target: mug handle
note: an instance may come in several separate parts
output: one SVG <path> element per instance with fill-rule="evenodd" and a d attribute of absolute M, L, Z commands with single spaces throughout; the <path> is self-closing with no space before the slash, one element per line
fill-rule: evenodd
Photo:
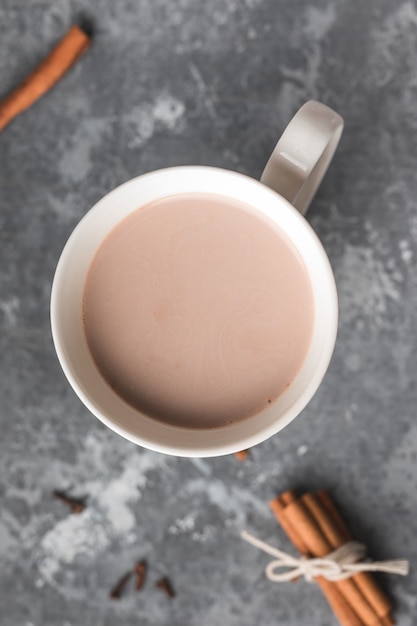
<path fill-rule="evenodd" d="M 301 214 L 305 214 L 327 170 L 339 142 L 343 128 L 343 118 L 329 107 L 317 101 L 308 101 L 299 110 L 291 120 L 277 144 L 261 176 L 261 182 L 274 190 L 289 201 Z"/>

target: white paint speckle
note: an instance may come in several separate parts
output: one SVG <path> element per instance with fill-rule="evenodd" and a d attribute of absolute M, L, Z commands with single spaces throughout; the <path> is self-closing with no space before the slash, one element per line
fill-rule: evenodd
<path fill-rule="evenodd" d="M 351 422 L 354 415 L 357 412 L 358 408 L 357 404 L 356 403 L 352 403 L 345 411 L 344 414 L 344 418 L 347 422 Z"/>
<path fill-rule="evenodd" d="M 402 240 L 399 242 L 400 254 L 401 252 L 401 257 L 404 263 L 408 265 L 412 261 L 414 254 L 410 246 L 410 243 L 406 240 Z"/>
<path fill-rule="evenodd" d="M 215 526 L 209 524 L 200 528 L 196 526 L 196 522 L 194 517 L 191 513 L 182 518 L 178 518 L 168 529 L 168 533 L 175 536 L 182 535 L 188 535 L 192 541 L 199 543 L 206 543 L 214 539 L 217 529 Z"/>
<path fill-rule="evenodd" d="M 49 531 L 45 534 L 41 541 L 40 547 L 39 572 L 46 581 L 52 584 L 56 575 L 62 566 L 71 564 L 78 555 L 90 556 L 98 553 L 105 549 L 110 543 L 110 537 L 100 521 L 100 517 L 91 510 L 87 510 L 81 514 L 68 516 L 59 522 Z"/>
<path fill-rule="evenodd" d="M 13 328 L 17 326 L 17 316 L 19 308 L 20 302 L 17 297 L 14 296 L 7 300 L 0 301 L 0 311 L 3 313 L 6 325 L 10 328 Z"/>
<path fill-rule="evenodd" d="M 146 143 L 152 136 L 154 132 L 155 122 L 149 110 L 142 107 L 136 107 L 129 119 L 131 123 L 131 128 L 130 126 L 131 133 L 129 137 L 128 144 L 128 148 L 135 148 L 140 147 Z"/>
<path fill-rule="evenodd" d="M 208 462 L 200 458 L 190 458 L 189 461 L 202 475 L 209 476 L 212 474 L 212 469 Z"/>
<path fill-rule="evenodd" d="M 109 119 L 83 119 L 72 135 L 69 139 L 69 143 L 59 163 L 59 170 L 64 181 L 68 184 L 79 183 L 88 175 L 93 166 L 93 153 L 94 149 L 98 148 L 109 131 Z"/>
<path fill-rule="evenodd" d="M 304 29 L 305 33 L 310 36 L 319 41 L 325 37 L 333 25 L 336 19 L 335 8 L 333 4 L 330 4 L 323 9 L 311 6 L 307 8 L 305 16 L 306 16 L 306 23 Z"/>
<path fill-rule="evenodd" d="M 380 87 L 389 83 L 401 69 L 404 79 L 408 77 L 403 73 L 409 71 L 405 65 L 398 66 L 398 59 L 409 58 L 414 58 L 417 41 L 417 11 L 414 2 L 406 1 L 396 6 L 394 11 L 388 15 L 382 25 L 378 25 L 370 34 L 372 57 L 367 65 L 367 80 Z M 410 87 L 416 84 L 415 74 L 412 63 L 410 65 L 411 73 L 410 80 L 404 80 L 404 84 L 409 88 L 404 89 L 400 96 L 404 103 L 411 107 L 412 103 L 407 101 Z M 400 45 L 403 52 L 402 56 L 394 53 Z M 410 114 L 414 113 L 410 109 Z"/>
<path fill-rule="evenodd" d="M 247 512 L 251 509 L 255 510 L 259 515 L 264 515 L 267 508 L 265 502 L 252 493 L 247 489 L 243 487 L 230 489 L 221 480 L 211 479 L 209 482 L 202 478 L 197 478 L 189 481 L 187 484 L 187 491 L 188 497 L 194 497 L 199 496 L 219 508 L 225 516 L 232 517 L 235 522 L 240 523 L 245 523 Z"/>
<path fill-rule="evenodd" d="M 135 518 L 129 506 L 129 501 L 132 499 L 136 501 L 139 499 L 139 494 L 135 484 L 132 490 L 132 484 L 129 480 L 128 472 L 125 472 L 126 483 L 123 480 L 123 475 L 119 478 L 110 482 L 101 493 L 97 500 L 97 504 L 103 511 L 107 520 L 110 524 L 112 528 L 121 533 L 129 533 L 134 529 L 135 523 Z"/>
<path fill-rule="evenodd" d="M 169 527 L 168 532 L 173 535 L 183 534 L 187 533 L 191 531 L 195 528 L 195 521 L 193 515 L 188 515 L 183 518 L 179 518 Z"/>
<path fill-rule="evenodd" d="M 297 455 L 300 456 L 304 456 L 308 451 L 308 446 L 306 445 L 302 445 L 298 447 L 297 451 Z"/>
<path fill-rule="evenodd" d="M 185 112 L 185 107 L 184 103 L 171 96 L 167 95 L 168 96 L 160 96 L 155 100 L 152 111 L 155 121 L 160 123 L 168 129 L 173 130 L 176 126 L 179 120 L 181 119 Z"/>
<path fill-rule="evenodd" d="M 259 473 L 255 478 L 253 482 L 254 482 L 254 485 L 259 485 L 257 486 L 264 484 L 268 478 L 268 475 L 265 473 Z"/>
<path fill-rule="evenodd" d="M 128 114 L 123 117 L 124 121 L 129 133 L 128 147 L 132 149 L 143 146 L 154 134 L 160 128 L 178 132 L 183 128 L 185 109 L 184 103 L 168 94 L 161 94 L 151 103 L 143 103 L 137 106 Z"/>
<path fill-rule="evenodd" d="M 207 525 L 200 529 L 194 531 L 191 536 L 192 540 L 198 543 L 206 543 L 214 540 L 216 536 L 217 528 L 211 525 Z"/>

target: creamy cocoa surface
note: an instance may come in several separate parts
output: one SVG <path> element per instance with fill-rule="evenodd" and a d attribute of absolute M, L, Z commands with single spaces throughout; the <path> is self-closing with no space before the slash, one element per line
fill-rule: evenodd
<path fill-rule="evenodd" d="M 274 400 L 289 386 L 302 365 L 311 340 L 314 317 L 313 294 L 307 273 L 300 256 L 285 234 L 274 224 L 245 205 L 216 195 L 186 194 L 162 199 L 137 210 L 118 225 L 101 245 L 90 267 L 84 290 L 83 315 L 86 338 L 93 358 L 103 377 L 123 399 L 144 413 L 163 422 L 193 428 L 208 428 L 220 426 L 253 416 Z"/>

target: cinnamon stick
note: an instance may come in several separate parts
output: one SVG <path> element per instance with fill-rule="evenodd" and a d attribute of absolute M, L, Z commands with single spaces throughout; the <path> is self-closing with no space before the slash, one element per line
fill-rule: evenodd
<path fill-rule="evenodd" d="M 338 510 L 329 496 L 326 491 L 322 490 L 315 494 L 315 498 L 322 511 L 320 518 L 327 528 L 325 533 L 334 550 L 346 542 L 352 540 L 351 534 Z M 378 617 L 382 619 L 384 626 L 391 626 L 395 623 L 390 616 L 392 609 L 392 604 L 378 585 L 371 573 L 365 572 L 361 572 L 354 575 L 353 579 L 370 605 L 372 606 Z M 317 512 L 316 516 L 321 513 Z M 322 529 L 324 532 L 324 525 Z"/>
<path fill-rule="evenodd" d="M 90 45 L 91 39 L 83 30 L 74 24 L 50 53 L 22 83 L 0 102 L 0 131 L 18 115 L 28 108 L 56 84 L 87 49 Z"/>
<path fill-rule="evenodd" d="M 335 615 L 342 626 L 364 626 L 363 622 L 358 616 L 335 585 L 322 577 L 318 577 L 316 581 L 326 598 Z M 300 553 L 307 557 L 312 556 L 303 540 L 303 536 L 297 527 L 288 518 L 285 513 L 286 509 L 290 503 L 296 500 L 295 493 L 288 491 L 269 503 L 274 515 L 293 544 Z"/>
<path fill-rule="evenodd" d="M 334 504 L 328 493 L 324 490 L 320 490 L 315 494 L 321 505 L 336 525 L 340 533 L 343 537 L 344 541 L 348 541 L 352 539 L 352 537 L 348 528 L 340 513 Z"/>
<path fill-rule="evenodd" d="M 314 494 L 305 494 L 297 501 L 293 503 L 288 507 L 287 514 L 296 521 L 300 515 L 300 511 L 311 519 L 313 523 L 310 533 L 307 531 L 305 538 L 307 544 L 314 557 L 323 557 L 330 553 L 333 549 L 333 545 L 327 537 L 327 531 L 332 538 L 334 529 L 329 519 L 323 511 L 318 500 L 315 498 Z M 333 583 L 345 597 L 366 626 L 377 626 L 380 622 L 379 618 L 373 608 L 366 599 L 353 578 L 337 581 Z"/>

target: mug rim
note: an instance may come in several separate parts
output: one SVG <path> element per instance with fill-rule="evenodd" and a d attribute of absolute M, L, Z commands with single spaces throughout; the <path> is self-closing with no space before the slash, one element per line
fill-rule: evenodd
<path fill-rule="evenodd" d="M 155 451 L 177 456 L 192 457 L 220 456 L 251 447 L 267 439 L 287 426 L 307 405 L 317 390 L 326 372 L 333 353 L 337 333 L 338 313 L 337 293 L 333 272 L 327 255 L 320 240 L 308 222 L 286 199 L 256 179 L 234 171 L 216 167 L 186 165 L 164 168 L 142 174 L 123 183 L 105 195 L 90 208 L 71 233 L 61 253 L 52 283 L 50 316 L 53 342 L 61 366 L 71 386 L 86 407 L 109 428 L 130 441 Z M 266 409 L 255 415 L 230 425 L 207 429 L 194 429 L 172 426 L 148 417 L 129 405 L 112 390 L 112 394 L 122 403 L 131 423 L 135 423 L 134 414 L 148 430 L 148 435 L 141 433 L 106 413 L 100 405 L 100 401 L 83 384 L 76 373 L 74 364 L 69 357 L 70 339 L 64 340 L 62 319 L 67 313 L 63 309 L 62 300 L 65 295 L 65 283 L 69 277 L 80 284 L 85 282 L 86 271 L 80 279 L 71 264 L 75 249 L 93 223 L 96 227 L 100 216 L 121 198 L 131 202 L 140 186 L 155 187 L 155 182 L 162 177 L 168 180 L 189 178 L 209 181 L 211 186 L 214 179 L 230 182 L 234 188 L 252 192 L 256 196 L 262 196 L 270 210 L 266 212 L 265 205 L 260 209 L 263 214 L 271 217 L 283 231 L 288 232 L 278 221 L 278 211 L 287 215 L 296 231 L 303 234 L 317 260 L 323 273 L 320 279 L 321 289 L 325 291 L 325 306 L 328 312 L 324 341 L 316 348 L 317 356 L 314 371 L 310 371 L 302 393 L 289 395 L 285 411 L 274 416 L 273 411 L 277 406 L 279 398 Z M 128 211 L 125 215 L 114 216 L 115 224 L 107 228 L 107 233 L 95 233 L 99 243 L 94 249 L 92 257 L 108 232 L 127 215 L 148 202 L 136 202 L 136 208 Z M 241 425 L 265 415 L 263 427 L 251 427 L 246 435 Z M 305 263 L 306 255 L 298 243 L 290 236 L 302 257 L 311 282 L 313 270 Z M 233 196 L 256 210 L 243 191 Z M 301 372 L 312 351 L 311 341 Z M 210 193 L 218 195 L 230 195 L 212 188 Z M 175 194 L 158 192 L 155 199 Z M 195 193 L 190 184 L 190 189 L 177 193 Z M 81 318 L 81 304 L 78 299 L 80 320 Z M 318 322 L 316 318 L 313 325 L 316 331 Z M 316 293 L 313 286 L 316 312 Z M 290 386 L 289 391 L 294 389 L 294 381 Z M 98 371 L 90 355 L 93 367 Z M 156 430 L 149 421 L 158 426 Z M 202 193 L 200 187 L 197 192 Z"/>

